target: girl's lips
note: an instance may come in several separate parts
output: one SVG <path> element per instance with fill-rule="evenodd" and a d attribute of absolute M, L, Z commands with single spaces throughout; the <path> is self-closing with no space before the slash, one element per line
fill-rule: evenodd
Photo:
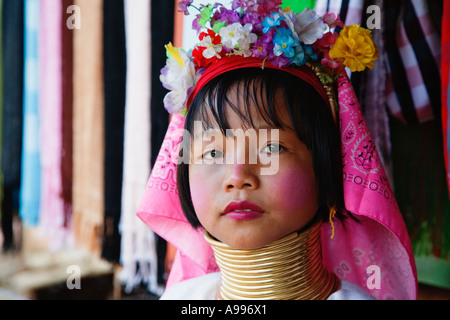
<path fill-rule="evenodd" d="M 233 201 L 226 207 L 224 211 L 224 215 L 234 220 L 239 221 L 251 220 L 256 219 L 262 216 L 264 212 L 263 209 L 249 201 Z"/>

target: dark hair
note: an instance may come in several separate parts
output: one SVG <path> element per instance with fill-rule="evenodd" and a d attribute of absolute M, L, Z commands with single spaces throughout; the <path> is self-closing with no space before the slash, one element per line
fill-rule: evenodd
<path fill-rule="evenodd" d="M 230 71 L 216 77 L 207 83 L 198 93 L 192 102 L 186 117 L 185 129 L 192 133 L 194 121 L 202 119 L 205 127 L 217 124 L 223 132 L 229 128 L 226 110 L 231 107 L 242 119 L 245 125 L 253 128 L 249 107 L 255 105 L 265 122 L 276 128 L 289 127 L 289 124 L 281 123 L 277 114 L 275 96 L 278 90 L 282 90 L 290 119 L 298 137 L 307 147 L 311 152 L 315 175 L 318 186 L 319 210 L 317 214 L 324 221 L 328 220 L 330 208 L 335 207 L 337 216 L 341 220 L 345 218 L 345 213 L 349 214 L 345 209 L 343 192 L 341 143 L 339 129 L 333 118 L 329 105 L 311 85 L 297 77 L 286 72 L 274 69 L 246 68 Z M 189 183 L 189 162 L 179 163 L 177 170 L 177 182 L 181 206 L 187 219 L 194 228 L 201 226 L 194 209 L 191 198 Z M 233 105 L 229 99 L 230 89 L 233 85 L 237 85 L 236 95 L 243 95 L 246 107 Z M 190 150 L 190 141 L 183 141 L 180 150 Z"/>

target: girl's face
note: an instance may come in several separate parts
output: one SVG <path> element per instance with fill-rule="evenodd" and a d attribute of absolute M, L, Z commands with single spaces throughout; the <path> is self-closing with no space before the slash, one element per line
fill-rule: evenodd
<path fill-rule="evenodd" d="M 311 155 L 305 144 L 299 140 L 294 130 L 289 128 L 277 129 L 269 126 L 253 105 L 250 115 L 255 125 L 254 129 L 244 128 L 240 117 L 231 110 L 227 115 L 231 131 L 224 136 L 216 127 L 214 138 L 202 139 L 201 134 L 194 138 L 191 159 L 197 162 L 191 162 L 189 169 L 190 188 L 193 205 L 202 226 L 214 237 L 235 249 L 256 249 L 267 245 L 293 232 L 301 229 L 312 220 L 319 207 L 316 183 Z M 284 104 L 283 96 L 280 92 L 277 96 L 276 106 L 281 123 L 290 124 L 290 119 Z M 255 133 L 258 139 L 238 139 L 237 128 L 251 135 Z M 264 173 L 270 160 L 276 164 L 276 170 L 270 174 Z M 234 105 L 242 106 L 243 101 L 238 101 L 232 93 L 229 98 Z M 269 129 L 278 130 L 278 137 L 274 134 L 262 134 L 266 132 L 275 133 Z"/>

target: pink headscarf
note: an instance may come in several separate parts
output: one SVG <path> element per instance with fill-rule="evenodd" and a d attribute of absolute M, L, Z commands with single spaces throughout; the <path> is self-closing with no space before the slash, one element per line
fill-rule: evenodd
<path fill-rule="evenodd" d="M 348 77 L 345 73 L 337 80 L 338 88 L 339 112 L 343 157 L 343 173 L 344 193 L 346 209 L 355 214 L 359 222 L 347 219 L 342 223 L 334 219 L 335 235 L 331 240 L 331 223 L 324 223 L 322 227 L 322 246 L 324 265 L 340 278 L 358 284 L 378 299 L 417 299 L 417 273 L 410 240 L 403 220 L 358 102 Z M 137 214 L 154 231 L 178 249 L 167 284 L 167 288 L 180 281 L 218 271 L 212 250 L 204 239 L 202 229 L 194 230 L 184 216 L 179 200 L 176 179 L 176 166 L 185 118 L 178 114 L 173 116 L 139 208 Z M 258 59 L 235 56 L 224 58 L 209 67 L 201 77 L 189 99 L 188 104 L 205 83 L 220 74 L 235 69 L 262 66 L 262 62 Z M 286 71 L 309 83 L 326 99 L 325 90 L 313 73 L 308 68 L 278 68 L 266 62 L 263 67 Z M 380 275 L 379 287 L 372 280 L 378 271 Z"/>

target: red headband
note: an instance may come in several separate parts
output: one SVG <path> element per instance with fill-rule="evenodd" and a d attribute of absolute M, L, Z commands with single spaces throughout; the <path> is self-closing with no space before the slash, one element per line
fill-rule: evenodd
<path fill-rule="evenodd" d="M 263 62 L 259 59 L 251 57 L 245 57 L 237 55 L 224 57 L 207 68 L 198 81 L 194 89 L 189 96 L 186 105 L 189 107 L 194 98 L 203 87 L 204 85 L 217 76 L 229 71 L 245 68 L 257 67 L 262 68 L 263 66 Z M 319 93 L 326 102 L 329 103 L 328 96 L 324 87 L 312 70 L 306 66 L 296 68 L 292 67 L 286 67 L 282 68 L 275 66 L 267 61 L 265 61 L 264 64 L 264 68 L 268 68 L 275 69 L 287 72 L 303 80 L 313 86 L 315 90 Z"/>

